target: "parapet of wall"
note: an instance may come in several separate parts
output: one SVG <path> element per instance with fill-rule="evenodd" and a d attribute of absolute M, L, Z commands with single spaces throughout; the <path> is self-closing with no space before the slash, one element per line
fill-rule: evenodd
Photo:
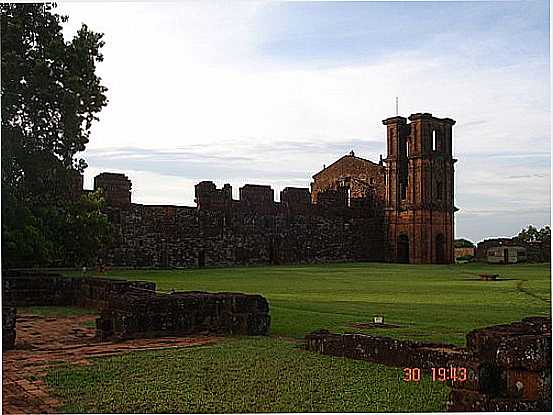
<path fill-rule="evenodd" d="M 229 184 L 225 184 L 222 189 L 217 189 L 215 185 L 212 181 L 203 181 L 195 185 L 195 199 L 198 209 L 207 210 L 224 210 L 230 208 L 232 204 L 232 188 Z"/>
<path fill-rule="evenodd" d="M 126 175 L 117 173 L 109 173 L 105 172 L 98 175 L 94 178 L 94 190 L 103 189 L 106 202 L 108 205 L 126 209 L 131 205 L 131 189 L 132 185 L 131 182 Z"/>
<path fill-rule="evenodd" d="M 209 334 L 232 335 L 267 335 L 270 324 L 269 307 L 267 301 L 261 296 L 236 293 L 178 292 L 170 294 L 137 294 L 127 295 L 119 300 L 113 301 L 97 321 L 97 335 L 102 338 L 113 338 L 124 339 L 140 337 L 154 337 L 170 335 L 186 335 L 202 333 Z"/>
<path fill-rule="evenodd" d="M 516 323 L 488 327 L 470 332 L 467 336 L 467 348 L 461 348 L 449 345 L 414 342 L 361 334 L 332 334 L 324 330 L 309 334 L 305 340 L 307 349 L 329 355 L 353 358 L 403 368 L 437 369 L 454 367 L 466 369 L 467 379 L 449 382 L 452 388 L 448 402 L 448 410 L 468 412 L 477 411 L 551 411 L 551 319 L 543 317 L 530 317 Z"/>
<path fill-rule="evenodd" d="M 310 208 L 312 204 L 309 189 L 305 188 L 287 187 L 281 191 L 280 196 L 280 200 L 283 205 L 289 210 L 294 213 L 301 213 L 306 212 L 306 210 Z"/>

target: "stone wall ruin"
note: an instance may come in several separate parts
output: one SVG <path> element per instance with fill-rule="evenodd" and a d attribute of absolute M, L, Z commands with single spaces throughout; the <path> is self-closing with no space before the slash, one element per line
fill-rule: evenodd
<path fill-rule="evenodd" d="M 400 368 L 418 368 L 428 370 L 435 368 L 467 368 L 467 380 L 448 382 L 452 389 L 447 403 L 448 411 L 460 411 L 464 412 L 479 411 L 551 411 L 551 319 L 543 317 L 530 317 L 516 323 L 493 326 L 475 330 L 467 334 L 467 344 L 465 348 L 449 345 L 415 342 L 362 334 L 333 334 L 323 330 L 306 335 L 305 341 L 306 349 L 324 354 L 358 359 Z"/>
<path fill-rule="evenodd" d="M 237 293 L 180 292 L 165 294 L 155 292 L 155 283 L 143 281 L 130 281 L 105 278 L 64 277 L 60 274 L 50 273 L 16 272 L 3 272 L 2 278 L 3 290 L 3 335 L 4 341 L 10 340 L 7 344 L 13 346 L 11 339 L 15 340 L 15 306 L 77 306 L 97 309 L 101 316 L 96 323 L 97 338 L 104 339 L 112 338 L 121 339 L 164 336 L 168 335 L 181 336 L 199 334 L 238 335 L 266 335 L 270 327 L 269 304 L 263 296 Z"/>
<path fill-rule="evenodd" d="M 123 339 L 175 335 L 182 336 L 194 334 L 233 335 L 264 335 L 268 333 L 270 322 L 268 302 L 261 296 L 236 293 L 178 292 L 167 294 L 153 294 L 143 292 L 139 293 L 130 293 L 110 303 L 108 307 L 102 311 L 101 317 L 97 321 L 97 335 L 101 338 L 112 338 Z"/>
<path fill-rule="evenodd" d="M 196 207 L 145 205 L 132 203 L 125 207 L 108 205 L 105 210 L 114 231 L 113 245 L 99 253 L 105 265 L 139 267 L 192 267 L 270 264 L 311 263 L 342 261 L 383 261 L 384 239 L 383 214 L 360 207 L 347 207 L 345 201 L 330 206 L 312 205 L 308 189 L 296 188 L 285 188 L 281 193 L 281 202 L 273 202 L 273 191 L 269 186 L 247 185 L 241 188 L 239 200 L 232 200 L 232 188 L 227 184 L 218 190 L 214 183 L 203 181 L 196 186 Z M 113 190 L 105 190 L 108 200 L 127 200 L 122 195 L 112 196 L 110 192 L 120 192 L 129 187 L 124 183 L 120 186 L 111 185 Z"/>

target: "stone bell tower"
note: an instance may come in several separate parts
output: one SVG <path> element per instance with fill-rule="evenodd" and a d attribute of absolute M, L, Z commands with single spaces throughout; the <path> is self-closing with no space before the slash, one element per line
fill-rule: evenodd
<path fill-rule="evenodd" d="M 388 243 L 386 253 L 387 260 L 393 262 L 418 263 L 441 263 L 446 264 L 454 262 L 454 212 L 458 209 L 454 208 L 454 164 L 457 160 L 452 158 L 452 127 L 456 122 L 449 118 L 437 118 L 428 113 L 417 113 L 411 115 L 408 119 L 398 116 L 382 120 L 387 127 L 386 183 L 385 216 Z"/>

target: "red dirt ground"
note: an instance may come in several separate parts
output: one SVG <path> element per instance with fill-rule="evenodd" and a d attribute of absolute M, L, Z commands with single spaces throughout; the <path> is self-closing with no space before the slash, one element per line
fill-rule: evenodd
<path fill-rule="evenodd" d="M 17 335 L 14 349 L 3 352 L 2 357 L 3 366 L 2 409 L 4 414 L 54 413 L 62 402 L 53 395 L 41 379 L 52 366 L 67 363 L 82 364 L 86 365 L 91 364 L 90 357 L 108 356 L 140 350 L 147 350 L 180 347 L 211 343 L 220 340 L 220 338 L 203 336 L 191 337 L 171 337 L 151 339 L 139 339 L 120 342 L 99 342 L 95 337 L 95 328 L 83 326 L 84 324 L 95 321 L 96 315 L 69 317 L 46 317 L 25 314 L 17 316 Z"/>

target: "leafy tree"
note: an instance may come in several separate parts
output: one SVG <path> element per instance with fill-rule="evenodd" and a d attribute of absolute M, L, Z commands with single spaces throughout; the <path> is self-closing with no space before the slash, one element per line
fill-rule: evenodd
<path fill-rule="evenodd" d="M 550 242 L 551 236 L 551 231 L 550 226 L 545 225 L 539 232 L 538 239 L 538 240 L 543 242 L 548 241 Z"/>
<path fill-rule="evenodd" d="M 520 233 L 515 237 L 519 240 L 523 242 L 543 242 L 550 241 L 551 237 L 551 231 L 550 226 L 545 225 L 542 229 L 538 229 L 532 225 L 529 225 L 527 229 L 522 229 Z"/>
<path fill-rule="evenodd" d="M 99 195 L 80 198 L 70 191 L 75 177 L 86 169 L 85 161 L 76 157 L 77 153 L 83 151 L 89 140 L 90 128 L 98 113 L 107 103 L 106 90 L 96 73 L 96 63 L 102 61 L 103 34 L 92 32 L 84 24 L 71 41 L 64 41 L 61 24 L 68 18 L 54 13 L 55 4 L 5 4 L 0 4 L 1 20 L 1 78 L 2 116 L 2 236 L 4 247 L 2 254 L 5 265 L 46 265 L 52 263 L 67 263 L 70 257 L 75 263 L 75 239 L 66 234 L 80 228 L 81 232 L 91 233 L 91 240 L 101 240 L 106 230 L 99 209 L 101 201 Z M 94 251 L 94 244 L 87 242 L 82 246 Z"/>
<path fill-rule="evenodd" d="M 455 239 L 454 244 L 455 248 L 470 248 L 475 247 L 474 243 L 466 239 L 461 238 L 459 239 Z"/>
<path fill-rule="evenodd" d="M 109 243 L 109 235 L 106 231 L 109 227 L 108 217 L 100 213 L 103 206 L 104 200 L 100 189 L 96 191 L 84 194 L 78 200 L 69 202 L 64 211 L 64 217 L 60 218 L 59 222 L 55 228 L 62 230 L 56 236 L 52 235 L 52 237 L 57 243 L 55 245 L 65 247 L 58 257 L 62 264 L 90 264 L 95 258 L 95 253 L 98 248 Z"/>

